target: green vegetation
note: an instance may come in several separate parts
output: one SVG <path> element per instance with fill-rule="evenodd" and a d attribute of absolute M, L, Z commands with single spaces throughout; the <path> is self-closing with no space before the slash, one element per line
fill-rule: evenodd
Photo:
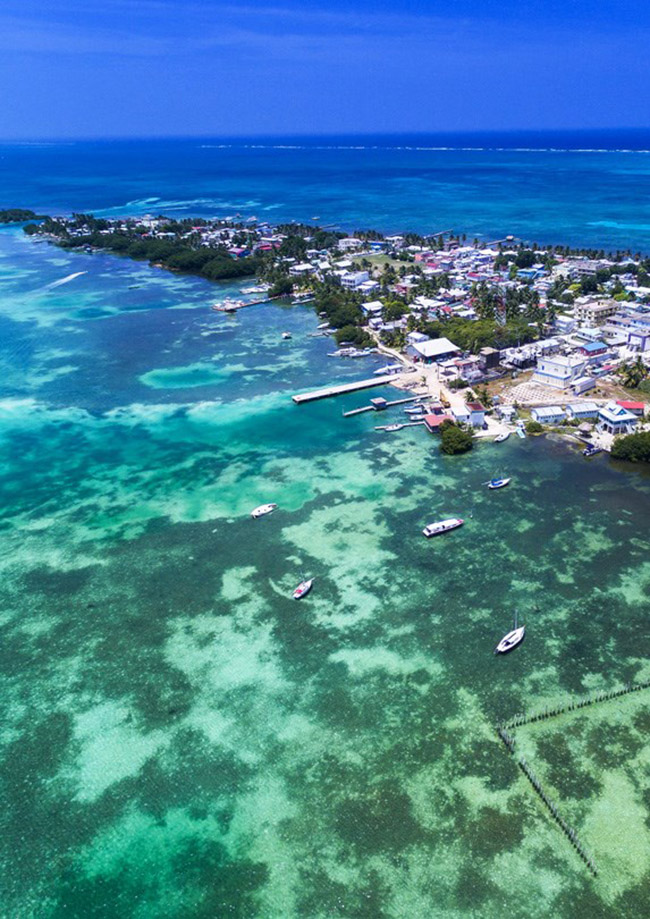
<path fill-rule="evenodd" d="M 458 425 L 451 421 L 445 421 L 440 427 L 440 439 L 441 437 L 440 449 L 444 454 L 451 455 L 461 454 L 470 451 L 473 447 L 473 438 L 471 432 L 462 428 Z"/>
<path fill-rule="evenodd" d="M 15 208 L 13 209 L 6 209 L 0 210 L 0 224 L 4 224 L 22 222 L 30 220 L 44 219 L 33 211 L 28 209 Z"/>
<path fill-rule="evenodd" d="M 633 389 L 640 388 L 642 383 L 646 380 L 649 374 L 648 369 L 640 356 L 633 362 L 627 362 L 623 364 L 619 370 L 619 374 L 621 378 L 624 387 Z"/>
<path fill-rule="evenodd" d="M 612 458 L 625 460 L 633 462 L 650 462 L 650 432 L 637 432 L 614 440 L 611 453 Z"/>
<path fill-rule="evenodd" d="M 24 228 L 28 234 L 39 232 L 54 236 L 58 245 L 66 249 L 93 247 L 103 249 L 138 260 L 147 260 L 170 270 L 199 275 L 210 280 L 222 280 L 255 276 L 261 271 L 264 264 L 264 256 L 250 256 L 234 259 L 224 245 L 208 246 L 202 245 L 192 238 L 190 221 L 179 223 L 168 221 L 164 224 L 165 238 L 147 236 L 146 228 L 135 225 L 126 230 L 117 229 L 106 220 L 96 218 L 91 215 L 74 215 L 71 222 L 63 222 L 47 217 L 39 228 L 32 224 Z M 236 244 L 247 245 L 247 236 L 243 231 Z M 69 231 L 80 227 L 85 231 L 76 236 Z"/>
<path fill-rule="evenodd" d="M 543 433 L 544 429 L 543 425 L 535 420 L 529 420 L 526 425 L 526 432 L 530 434 L 538 434 Z"/>

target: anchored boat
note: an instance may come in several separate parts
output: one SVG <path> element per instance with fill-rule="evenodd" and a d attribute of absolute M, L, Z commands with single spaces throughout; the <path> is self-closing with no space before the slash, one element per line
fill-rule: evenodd
<path fill-rule="evenodd" d="M 300 583 L 293 592 L 293 599 L 300 599 L 307 595 L 312 588 L 314 579 L 312 578 Z"/>
<path fill-rule="evenodd" d="M 510 483 L 511 479 L 510 477 L 501 477 L 495 478 L 486 483 L 489 490 L 493 490 L 502 488 L 506 486 Z"/>
<path fill-rule="evenodd" d="M 258 518 L 269 514 L 276 509 L 278 505 L 275 503 L 266 503 L 268 504 L 263 504 L 255 508 L 251 513 L 251 518 Z"/>
<path fill-rule="evenodd" d="M 517 627 L 517 615 L 515 612 L 515 620 L 514 622 L 515 628 L 504 636 L 495 648 L 495 654 L 500 654 L 507 653 L 515 648 L 524 640 L 525 632 L 525 626 Z"/>
<path fill-rule="evenodd" d="M 444 520 L 438 521 L 430 524 L 425 527 L 422 532 L 428 538 L 450 531 L 463 525 L 464 520 L 460 518 L 449 518 Z"/>

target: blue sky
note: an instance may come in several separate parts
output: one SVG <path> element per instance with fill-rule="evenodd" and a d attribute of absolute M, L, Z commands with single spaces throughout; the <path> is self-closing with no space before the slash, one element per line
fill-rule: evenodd
<path fill-rule="evenodd" d="M 650 126 L 650 4 L 645 0 L 498 0 L 392 0 L 330 0 L 323 2 L 284 0 L 230 2 L 185 0 L 2 0 L 0 7 L 0 138 L 196 135 L 307 134 Z"/>

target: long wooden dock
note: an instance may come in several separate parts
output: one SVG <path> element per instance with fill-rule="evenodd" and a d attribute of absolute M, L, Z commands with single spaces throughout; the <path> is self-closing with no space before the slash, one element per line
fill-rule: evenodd
<path fill-rule="evenodd" d="M 339 385 L 332 386 L 302 394 L 296 394 L 292 396 L 294 403 L 301 404 L 347 393 L 354 392 L 366 389 L 390 384 L 395 382 L 396 375 L 394 374 Z"/>

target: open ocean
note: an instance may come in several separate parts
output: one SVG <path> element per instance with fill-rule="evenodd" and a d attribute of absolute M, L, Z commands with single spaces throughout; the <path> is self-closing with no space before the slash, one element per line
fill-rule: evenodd
<path fill-rule="evenodd" d="M 62 252 L 11 227 L 0 230 L 0 914 L 5 919 L 470 919 L 602 919 L 645 916 L 650 910 L 650 690 L 517 730 L 518 752 L 524 755 L 601 869 L 593 879 L 496 735 L 495 721 L 576 695 L 650 677 L 648 618 L 650 611 L 650 476 L 601 456 L 587 462 L 564 442 L 542 437 L 479 445 L 467 456 L 446 459 L 422 429 L 375 433 L 373 415 L 342 419 L 342 411 L 368 402 L 363 393 L 296 407 L 291 393 L 370 374 L 383 360 L 340 361 L 327 357 L 332 342 L 309 336 L 319 321 L 309 306 L 266 305 L 228 317 L 208 307 L 240 288 L 169 273 L 111 255 Z M 0 204 L 41 210 L 256 216 L 398 230 L 441 230 L 650 251 L 650 136 L 573 137 L 339 139 L 335 141 L 170 141 L 13 145 L 0 147 Z M 504 659 L 491 653 L 517 611 L 527 626 L 526 643 Z M 429 542 L 420 535 L 424 523 L 456 513 L 467 518 L 464 528 Z M 499 470 L 514 477 L 509 489 L 489 493 L 483 483 Z M 316 577 L 313 593 L 297 604 L 290 593 L 303 576 Z M 263 500 L 279 503 L 275 514 L 254 522 L 248 512 Z"/>

